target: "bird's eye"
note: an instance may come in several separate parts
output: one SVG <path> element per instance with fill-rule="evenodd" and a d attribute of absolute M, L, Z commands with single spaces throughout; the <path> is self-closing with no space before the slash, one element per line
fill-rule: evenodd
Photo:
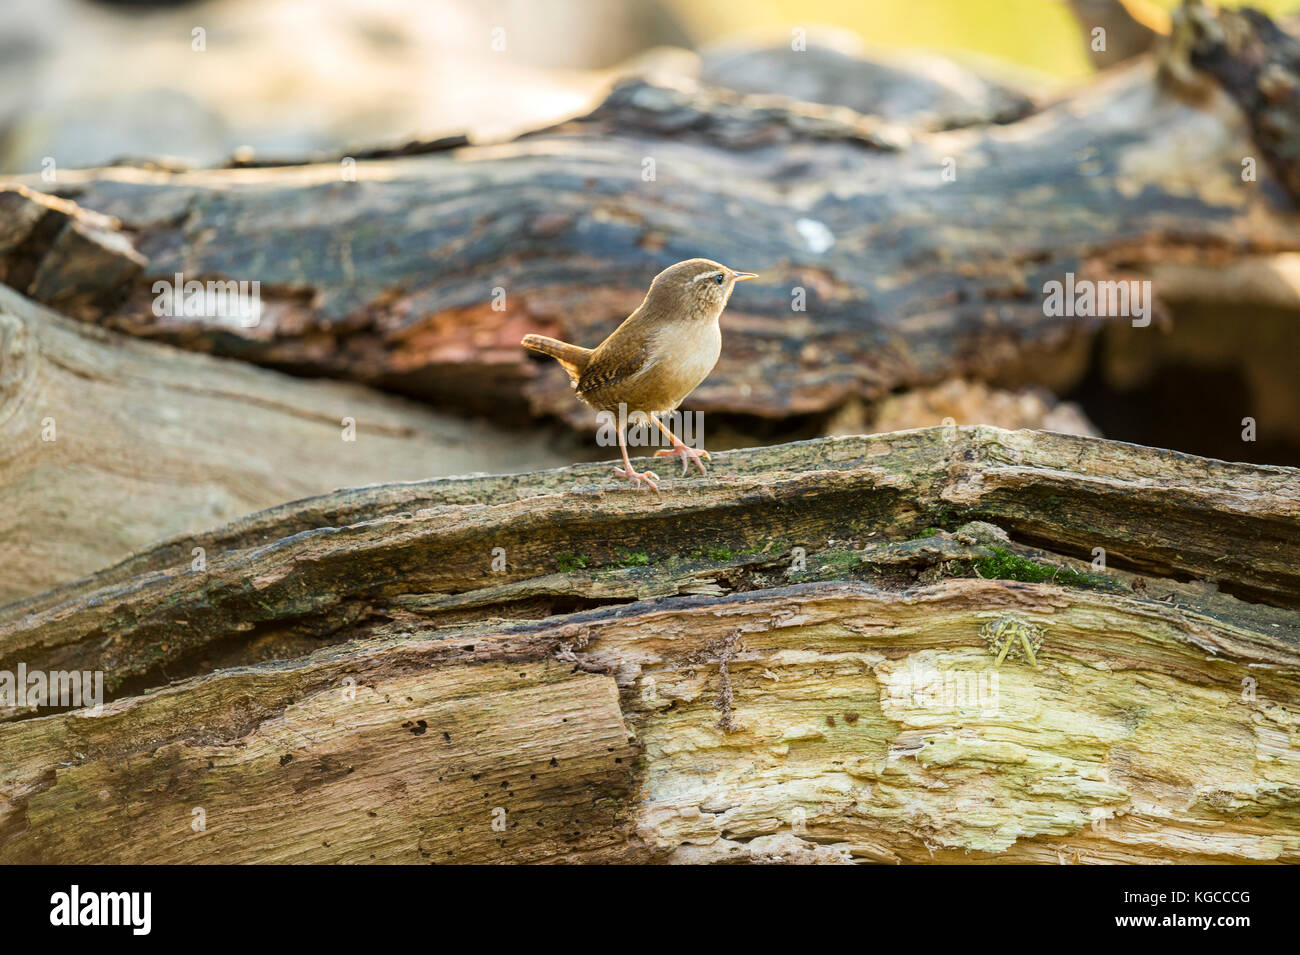
<path fill-rule="evenodd" d="M 714 278 L 716 284 L 721 285 L 724 283 L 724 275 L 721 273 L 717 273 Z"/>

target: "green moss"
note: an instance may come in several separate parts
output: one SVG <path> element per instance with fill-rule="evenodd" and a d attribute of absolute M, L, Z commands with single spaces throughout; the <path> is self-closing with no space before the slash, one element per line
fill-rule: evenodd
<path fill-rule="evenodd" d="M 841 549 L 834 549 L 818 555 L 817 559 L 819 563 L 842 567 L 854 565 L 860 562 L 861 555 L 856 551 Z"/>
<path fill-rule="evenodd" d="M 710 547 L 697 550 L 692 552 L 690 556 L 692 560 L 706 560 L 714 562 L 724 562 L 739 556 L 739 552 L 730 549 L 725 547 Z"/>
<path fill-rule="evenodd" d="M 936 527 L 929 527 L 920 533 L 917 537 L 922 539 L 931 538 L 938 535 L 942 531 Z"/>
<path fill-rule="evenodd" d="M 647 552 L 635 552 L 625 549 L 620 549 L 616 556 L 619 567 L 643 567 L 650 565 L 650 558 Z"/>
<path fill-rule="evenodd" d="M 588 563 L 588 558 L 584 555 L 558 555 L 556 558 L 556 564 L 561 573 L 571 573 L 579 569 L 585 568 Z"/>
<path fill-rule="evenodd" d="M 1111 589 L 1116 585 L 1110 579 L 1098 574 L 1082 573 L 1071 568 L 1047 564 L 1021 557 L 1001 548 L 993 547 L 991 556 L 977 559 L 972 564 L 973 569 L 984 578 L 1013 580 L 1036 583 L 1057 583 L 1087 589 Z"/>

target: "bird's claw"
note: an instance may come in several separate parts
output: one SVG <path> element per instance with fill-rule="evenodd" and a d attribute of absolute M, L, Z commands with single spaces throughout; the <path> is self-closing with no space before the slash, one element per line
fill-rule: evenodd
<path fill-rule="evenodd" d="M 614 474 L 628 479 L 638 489 L 643 483 L 658 494 L 659 490 L 657 483 L 660 479 L 654 471 L 637 472 L 629 466 L 627 469 L 616 467 L 612 469 Z"/>
<path fill-rule="evenodd" d="M 694 461 L 703 475 L 708 473 L 701 459 L 710 459 L 709 453 L 703 449 L 694 449 L 679 443 L 670 449 L 661 449 L 655 452 L 655 457 L 680 457 L 682 461 L 682 476 L 686 475 L 689 469 L 690 462 Z"/>

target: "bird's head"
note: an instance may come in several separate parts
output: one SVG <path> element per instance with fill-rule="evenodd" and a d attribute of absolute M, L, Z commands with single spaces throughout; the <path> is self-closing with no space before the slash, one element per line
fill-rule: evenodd
<path fill-rule="evenodd" d="M 757 277 L 754 273 L 738 272 L 709 259 L 693 258 L 670 266 L 655 277 L 646 298 L 646 304 L 655 311 L 662 311 L 668 316 L 683 318 L 692 315 L 703 318 L 717 317 L 725 306 L 737 282 Z"/>

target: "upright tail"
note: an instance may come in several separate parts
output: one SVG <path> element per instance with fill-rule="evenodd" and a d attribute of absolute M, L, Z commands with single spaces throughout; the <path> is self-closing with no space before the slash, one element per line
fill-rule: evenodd
<path fill-rule="evenodd" d="M 576 387 L 580 378 L 588 363 L 593 350 L 574 345 L 540 335 L 528 334 L 521 341 L 522 346 L 530 350 L 555 358 L 568 374 L 572 384 Z"/>

